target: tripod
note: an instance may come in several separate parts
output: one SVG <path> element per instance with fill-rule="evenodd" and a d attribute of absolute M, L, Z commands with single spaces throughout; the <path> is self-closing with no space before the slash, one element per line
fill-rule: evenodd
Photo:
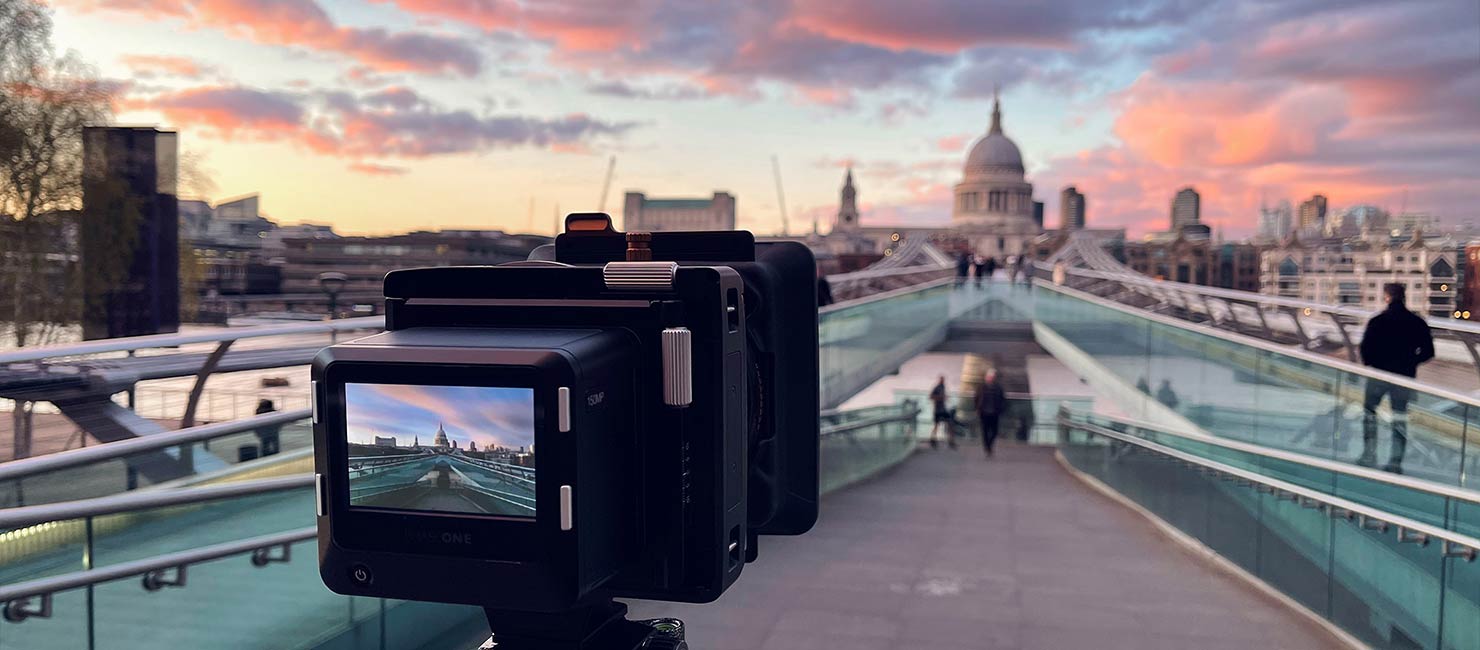
<path fill-rule="evenodd" d="M 627 605 L 607 599 L 560 613 L 527 612 L 484 608 L 493 635 L 482 648 L 501 650 L 688 650 L 681 620 L 668 618 L 632 621 L 625 618 Z"/>

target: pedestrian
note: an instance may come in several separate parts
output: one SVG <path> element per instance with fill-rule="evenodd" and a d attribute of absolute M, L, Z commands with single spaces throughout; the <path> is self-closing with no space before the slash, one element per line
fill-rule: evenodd
<path fill-rule="evenodd" d="M 957 287 L 965 285 L 972 266 L 972 260 L 970 254 L 965 251 L 961 251 L 958 256 L 956 263 L 956 283 Z"/>
<path fill-rule="evenodd" d="M 1431 331 L 1425 320 L 1407 309 L 1405 284 L 1390 283 L 1383 287 L 1387 308 L 1371 318 L 1363 334 L 1360 350 L 1363 363 L 1372 368 L 1411 378 L 1415 377 L 1418 366 L 1434 357 L 1435 353 Z M 1392 441 L 1390 459 L 1384 470 L 1401 474 L 1407 441 L 1407 414 L 1411 389 L 1369 376 L 1365 385 L 1363 428 L 1363 450 L 1357 461 L 1359 465 L 1371 467 L 1376 463 L 1377 408 L 1384 396 L 1388 397 L 1391 410 Z"/>
<path fill-rule="evenodd" d="M 994 443 L 998 433 L 1001 416 L 1006 406 L 1005 392 L 998 379 L 997 369 L 989 367 L 984 374 L 984 382 L 978 389 L 975 399 L 975 403 L 982 429 L 982 439 L 986 456 L 990 458 L 993 454 Z"/>
<path fill-rule="evenodd" d="M 823 307 L 832 304 L 834 301 L 829 282 L 819 268 L 817 275 L 817 307 Z"/>
<path fill-rule="evenodd" d="M 1160 403 L 1175 411 L 1180 402 L 1168 379 L 1164 379 L 1157 392 L 1156 398 Z"/>
<path fill-rule="evenodd" d="M 980 288 L 982 284 L 984 277 L 989 274 L 987 267 L 987 258 L 979 254 L 975 256 L 975 281 L 976 287 Z"/>
<path fill-rule="evenodd" d="M 946 387 L 944 375 L 941 375 L 929 395 L 930 399 L 933 404 L 933 423 L 929 443 L 932 448 L 938 448 L 937 431 L 944 423 L 949 448 L 956 449 L 957 445 L 955 438 L 955 422 L 953 414 L 947 407 L 948 393 Z"/>
<path fill-rule="evenodd" d="M 989 257 L 986 260 L 986 277 L 989 282 L 994 275 L 998 267 L 998 263 L 995 257 Z"/>
<path fill-rule="evenodd" d="M 255 432 L 259 440 L 260 457 L 277 454 L 280 449 L 280 437 L 281 424 L 257 426 Z M 260 399 L 255 411 L 256 416 L 276 412 L 275 403 L 268 399 Z"/>

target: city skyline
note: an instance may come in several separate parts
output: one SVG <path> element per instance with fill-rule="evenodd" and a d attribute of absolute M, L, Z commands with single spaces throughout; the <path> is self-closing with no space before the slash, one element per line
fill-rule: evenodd
<path fill-rule="evenodd" d="M 470 441 L 476 442 L 480 450 L 500 446 L 511 450 L 532 449 L 534 440 L 533 413 L 533 391 L 527 388 L 380 384 L 350 384 L 345 385 L 347 438 L 351 443 L 372 445 L 376 436 L 395 436 L 397 447 L 409 447 L 419 439 L 420 445 L 430 447 L 439 426 L 444 429 L 450 441 L 456 441 L 460 449 L 467 449 Z"/>
<path fill-rule="evenodd" d="M 557 213 L 595 209 L 609 155 L 618 159 L 606 209 L 620 217 L 618 198 L 629 188 L 660 197 L 735 194 L 739 226 L 768 234 L 781 226 L 769 156 L 779 158 L 793 233 L 832 222 L 844 165 L 853 164 L 864 225 L 947 223 L 963 154 L 988 126 L 992 90 L 998 84 L 1038 199 L 1058 215 L 1058 189 L 1072 184 L 1094 201 L 1094 227 L 1128 227 L 1134 235 L 1164 228 L 1167 201 L 1180 186 L 1202 193 L 1203 221 L 1232 238 L 1255 234 L 1261 199 L 1329 196 L 1333 207 L 1367 203 L 1438 215 L 1451 223 L 1480 217 L 1471 170 L 1480 167 L 1480 8 L 1438 1 L 1332 7 L 1322 1 L 1257 7 L 1218 1 L 1192 8 L 1152 1 L 1053 6 L 932 3 L 933 12 L 865 2 L 621 10 L 559 1 L 526 7 L 490 0 L 451 4 L 411 0 L 363 4 L 305 0 L 57 0 L 56 40 L 118 83 L 117 120 L 179 129 L 182 149 L 200 156 L 221 197 L 261 192 L 264 213 L 284 223 L 325 222 L 346 233 L 384 233 L 439 227 L 549 233 Z"/>

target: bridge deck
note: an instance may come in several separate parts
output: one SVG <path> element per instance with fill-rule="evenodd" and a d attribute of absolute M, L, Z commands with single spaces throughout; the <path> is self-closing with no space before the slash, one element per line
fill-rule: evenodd
<path fill-rule="evenodd" d="M 1159 534 L 1141 517 L 1081 484 L 1053 461 L 1052 450 L 1006 444 L 992 461 L 983 461 L 979 447 L 921 452 L 884 476 L 828 497 L 818 526 L 805 537 L 762 539 L 761 558 L 717 604 L 702 606 L 634 603 L 632 617 L 679 616 L 689 625 L 691 644 L 713 650 L 770 648 L 931 649 L 1196 648 L 1344 648 L 1327 633 L 1246 584 L 1219 571 Z"/>

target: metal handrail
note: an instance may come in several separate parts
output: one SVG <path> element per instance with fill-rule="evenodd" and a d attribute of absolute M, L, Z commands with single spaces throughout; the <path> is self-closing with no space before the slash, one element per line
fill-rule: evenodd
<path fill-rule="evenodd" d="M 887 299 L 911 293 L 954 283 L 956 279 L 948 277 L 929 282 L 908 286 L 855 299 L 843 301 L 819 308 L 819 315 L 836 312 L 841 310 Z"/>
<path fill-rule="evenodd" d="M 878 269 L 868 269 L 838 274 L 828 275 L 827 278 L 830 283 L 836 283 L 856 280 L 919 274 L 920 273 L 934 273 L 950 271 L 950 267 L 930 265 L 913 265 L 913 266 Z"/>
<path fill-rule="evenodd" d="M 1446 388 L 1419 382 L 1412 378 L 1383 371 L 1336 358 L 1313 353 L 1302 349 L 1284 346 L 1236 332 L 1219 329 L 1208 324 L 1191 322 L 1131 307 L 1076 289 L 1035 278 L 1033 282 L 1036 286 L 1083 300 L 1136 317 L 1157 322 L 1195 333 L 1207 335 L 1229 342 L 1240 344 L 1391 384 L 1402 386 L 1453 401 L 1480 408 L 1480 397 L 1471 396 Z"/>
<path fill-rule="evenodd" d="M 123 441 L 113 442 L 0 463 L 0 481 L 16 480 L 30 476 L 185 444 L 189 444 L 262 427 L 279 425 L 309 418 L 311 413 L 309 408 L 265 414 L 243 419 L 193 427 Z"/>
<path fill-rule="evenodd" d="M 79 571 L 7 585 L 0 587 L 0 602 L 8 603 L 40 596 L 44 598 L 58 592 L 137 575 L 146 575 L 154 572 L 184 567 L 217 559 L 306 541 L 316 537 L 316 527 L 308 527 L 271 534 L 152 557 L 99 568 Z M 258 560 L 258 555 L 254 552 L 254 564 L 261 566 L 267 564 Z M 281 562 L 287 558 L 275 558 Z"/>
<path fill-rule="evenodd" d="M 1308 488 L 1191 454 L 1133 436 L 1095 425 L 1070 420 L 1060 417 L 1059 422 L 1061 426 L 1121 441 L 1216 473 L 1220 475 L 1267 488 L 1277 495 L 1290 495 L 1306 503 L 1325 509 L 1333 516 L 1344 516 L 1348 518 L 1360 518 L 1365 522 L 1379 522 L 1385 529 L 1388 524 L 1397 528 L 1399 541 L 1426 544 L 1429 537 L 1440 539 L 1444 542 L 1443 552 L 1447 555 L 1463 556 L 1472 561 L 1480 551 L 1480 539 L 1391 513 Z"/>
<path fill-rule="evenodd" d="M 842 434 L 859 429 L 895 422 L 912 422 L 918 417 L 919 409 L 889 415 L 838 424 L 828 427 L 820 432 L 820 437 L 824 438 Z"/>
<path fill-rule="evenodd" d="M 1101 279 L 1115 280 L 1150 287 L 1176 290 L 1234 301 L 1300 309 L 1309 309 L 1314 312 L 1329 313 L 1364 320 L 1376 315 L 1377 311 L 1334 305 L 1260 293 L 1206 286 L 1168 280 L 1158 280 L 1133 272 L 1110 272 L 1079 268 L 1069 268 L 1065 271 L 1071 275 Z M 1424 317 L 1430 326 L 1435 328 L 1480 335 L 1480 325 L 1467 322 Z"/>
<path fill-rule="evenodd" d="M 1094 414 L 1098 417 L 1116 423 L 1166 434 L 1180 438 L 1273 459 L 1387 484 L 1419 492 L 1480 504 L 1480 492 L 1442 483 L 1327 459 L 1291 451 L 1273 448 L 1195 431 L 1187 431 L 1168 428 L 1164 425 L 1125 417 Z"/>
<path fill-rule="evenodd" d="M 15 529 L 44 523 L 198 503 L 215 500 L 307 488 L 313 486 L 313 474 L 305 473 L 286 476 L 180 489 L 140 490 L 100 497 L 63 502 L 19 507 L 0 510 L 0 530 Z"/>
<path fill-rule="evenodd" d="M 218 331 L 189 334 L 164 334 L 115 338 L 89 342 L 23 348 L 12 351 L 0 353 L 0 364 L 31 362 L 54 358 L 165 347 L 175 347 L 188 344 L 277 336 L 384 328 L 384 316 L 371 316 L 286 325 L 269 325 L 235 328 L 224 328 Z"/>

